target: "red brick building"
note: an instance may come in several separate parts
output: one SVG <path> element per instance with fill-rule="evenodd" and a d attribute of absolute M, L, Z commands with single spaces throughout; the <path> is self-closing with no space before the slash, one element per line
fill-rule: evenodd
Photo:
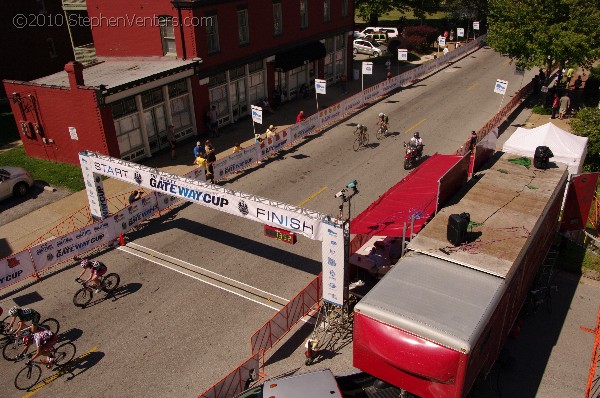
<path fill-rule="evenodd" d="M 249 114 L 250 106 L 265 96 L 271 98 L 278 91 L 278 100 L 286 101 L 294 98 L 303 84 L 313 87 L 315 78 L 323 78 L 332 84 L 351 69 L 354 0 L 154 0 L 123 2 L 119 0 L 85 0 L 86 13 L 73 15 L 71 23 L 91 27 L 97 61 L 83 69 L 79 63 L 66 65 L 65 71 L 27 82 L 3 81 L 29 156 L 71 163 L 78 163 L 77 153 L 82 150 L 92 150 L 130 160 L 151 156 L 166 146 L 166 126 L 174 124 L 177 140 L 205 131 L 205 115 L 210 106 L 216 105 L 220 125 L 232 123 Z M 80 5 L 82 0 L 63 0 L 65 7 L 72 1 Z"/>

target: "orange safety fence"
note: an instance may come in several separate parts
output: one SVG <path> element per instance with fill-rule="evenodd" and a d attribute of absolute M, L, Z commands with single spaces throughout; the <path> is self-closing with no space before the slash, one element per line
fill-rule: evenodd
<path fill-rule="evenodd" d="M 198 398 L 223 398 L 232 397 L 243 391 L 248 386 L 247 382 L 252 371 L 260 379 L 252 379 L 253 382 L 260 380 L 265 376 L 262 371 L 264 368 L 264 352 L 256 352 L 226 376 L 200 395 L 198 395 Z"/>
<path fill-rule="evenodd" d="M 595 195 L 593 201 L 590 213 L 588 217 L 588 221 L 596 231 L 598 231 L 600 227 L 600 202 L 598 199 L 597 195 Z"/>
<path fill-rule="evenodd" d="M 596 322 L 595 329 L 591 329 L 584 327 L 579 327 L 583 330 L 595 334 L 594 344 L 593 347 L 589 373 L 585 393 L 585 398 L 591 398 L 600 396 L 600 378 L 595 374 L 598 368 L 598 364 L 600 353 L 600 307 L 599 309 Z"/>
<path fill-rule="evenodd" d="M 306 316 L 316 304 L 319 304 L 322 296 L 322 274 L 320 274 L 312 281 L 292 299 L 279 311 L 251 336 L 250 342 L 253 355 L 260 351 L 266 351 L 274 346 L 300 321 L 302 317 Z"/>

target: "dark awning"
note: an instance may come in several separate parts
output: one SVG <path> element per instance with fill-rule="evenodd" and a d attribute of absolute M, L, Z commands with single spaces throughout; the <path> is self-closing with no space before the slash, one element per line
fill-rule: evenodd
<path fill-rule="evenodd" d="M 325 57 L 326 53 L 326 48 L 321 42 L 316 41 L 276 54 L 275 65 L 276 70 L 284 71 L 288 71 L 309 62 L 311 62 Z"/>

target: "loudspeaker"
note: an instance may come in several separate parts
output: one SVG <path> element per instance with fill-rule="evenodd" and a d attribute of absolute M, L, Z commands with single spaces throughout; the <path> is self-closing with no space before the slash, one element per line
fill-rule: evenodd
<path fill-rule="evenodd" d="M 463 243 L 467 241 L 467 230 L 470 219 L 470 215 L 467 213 L 463 213 L 459 214 L 452 214 L 449 216 L 447 228 L 447 239 L 451 244 L 455 246 L 459 246 Z"/>
<path fill-rule="evenodd" d="M 549 158 L 554 156 L 549 147 L 545 146 L 538 146 L 535 151 L 534 156 L 534 167 L 540 169 L 548 169 Z"/>

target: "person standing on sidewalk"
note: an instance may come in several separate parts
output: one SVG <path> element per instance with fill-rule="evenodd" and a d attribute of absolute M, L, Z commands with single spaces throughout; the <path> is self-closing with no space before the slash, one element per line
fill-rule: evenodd
<path fill-rule="evenodd" d="M 555 119 L 556 117 L 557 112 L 559 108 L 559 102 L 560 102 L 557 91 L 556 93 L 555 91 L 552 104 L 552 111 L 550 120 L 551 119 Z"/>
<path fill-rule="evenodd" d="M 347 94 L 347 76 L 346 74 L 342 74 L 340 78 L 340 82 L 341 86 L 342 94 Z"/>
<path fill-rule="evenodd" d="M 570 107 L 570 98 L 568 94 L 564 92 L 564 95 L 560 98 L 559 103 L 560 105 L 559 110 L 559 114 L 558 118 L 562 120 L 565 116 Z"/>
<path fill-rule="evenodd" d="M 305 120 L 304 114 L 303 110 L 300 110 L 296 118 L 296 124 L 297 124 Z"/>

